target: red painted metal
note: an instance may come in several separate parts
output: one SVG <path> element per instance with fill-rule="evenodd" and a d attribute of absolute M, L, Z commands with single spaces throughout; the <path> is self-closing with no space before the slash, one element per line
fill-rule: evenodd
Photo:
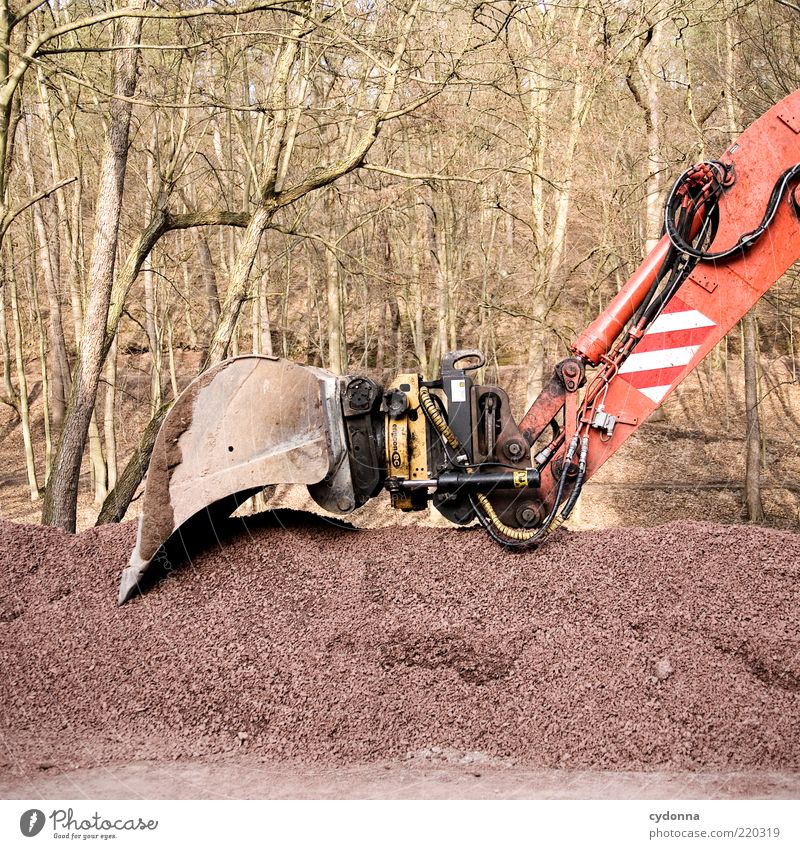
<path fill-rule="evenodd" d="M 641 265 L 606 308 L 578 337 L 572 346 L 572 350 L 593 365 L 597 365 L 609 350 L 644 298 L 666 257 L 670 246 L 669 239 L 665 234 Z"/>
<path fill-rule="evenodd" d="M 587 479 L 601 467 L 791 265 L 800 255 L 800 222 L 791 204 L 791 190 L 784 198 L 770 227 L 758 242 L 745 253 L 718 263 L 700 262 L 676 295 L 677 301 L 670 311 L 696 311 L 710 322 L 682 338 L 669 333 L 646 336 L 643 348 L 635 347 L 635 355 L 656 352 L 657 379 L 651 374 L 643 381 L 644 370 L 612 374 L 603 397 L 589 379 L 587 394 L 603 402 L 605 411 L 619 419 L 612 437 L 606 440 L 599 430 L 591 427 Z M 710 251 L 721 251 L 734 245 L 742 234 L 754 230 L 760 223 L 773 187 L 784 170 L 800 163 L 800 120 L 800 90 L 778 103 L 748 128 L 721 158 L 724 163 L 735 166 L 736 184 L 721 196 L 719 206 L 720 224 Z M 573 348 L 594 365 L 603 359 L 642 299 L 669 248 L 664 238 L 598 319 L 578 337 Z M 554 482 L 551 473 L 543 476 L 542 498 L 548 502 Z M 672 353 L 657 355 L 657 351 L 671 352 L 676 348 L 684 349 L 676 364 Z M 660 384 L 664 392 L 652 389 Z"/>
<path fill-rule="evenodd" d="M 670 246 L 670 239 L 665 234 L 632 276 L 611 301 L 601 315 L 581 333 L 571 347 L 572 351 L 593 365 L 598 365 L 610 349 L 643 300 L 669 252 Z M 711 169 L 704 163 L 693 167 L 698 185 L 702 184 L 704 178 L 710 177 Z M 692 237 L 698 232 L 703 222 L 703 208 L 701 207 L 694 219 L 692 230 Z"/>

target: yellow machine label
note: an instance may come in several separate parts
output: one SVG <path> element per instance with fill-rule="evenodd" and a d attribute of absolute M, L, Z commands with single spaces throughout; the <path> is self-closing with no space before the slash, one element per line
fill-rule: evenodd
<path fill-rule="evenodd" d="M 419 396 L 419 376 L 415 374 L 399 374 L 390 388 L 399 389 L 405 393 L 408 400 L 408 411 L 400 417 L 387 419 L 386 434 L 386 443 L 387 471 L 390 476 L 411 480 L 416 479 L 420 480 L 428 478 L 426 425 L 424 414 L 420 407 Z M 414 509 L 411 497 L 393 496 L 392 505 L 399 509 Z"/>
<path fill-rule="evenodd" d="M 408 450 L 407 446 L 408 438 L 408 420 L 406 416 L 401 419 L 392 421 L 389 431 L 389 459 L 392 473 L 398 475 L 403 475 L 407 471 L 408 463 Z"/>
<path fill-rule="evenodd" d="M 528 475 L 526 470 L 515 470 L 513 473 L 513 483 L 515 488 L 526 488 L 528 485 Z"/>

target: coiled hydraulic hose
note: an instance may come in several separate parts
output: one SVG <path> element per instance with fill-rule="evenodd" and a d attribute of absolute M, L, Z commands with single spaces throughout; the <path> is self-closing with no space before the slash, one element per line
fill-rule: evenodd
<path fill-rule="evenodd" d="M 540 542 L 560 526 L 566 517 L 562 512 L 561 517 L 556 517 L 563 495 L 571 463 L 580 441 L 577 432 L 573 437 L 566 452 L 556 492 L 550 512 L 541 526 L 535 530 L 526 530 L 511 528 L 500 521 L 498 517 L 494 514 L 498 524 L 493 523 L 490 515 L 476 509 L 476 514 L 483 525 L 493 539 L 507 547 L 514 548 L 529 548 Z M 483 506 L 482 497 L 491 508 L 486 496 L 478 494 L 479 503 Z M 470 495 L 471 502 L 475 509 L 476 505 Z M 523 535 L 520 539 L 516 534 Z"/>
<path fill-rule="evenodd" d="M 773 220 L 789 183 L 800 176 L 800 163 L 784 171 L 774 185 L 762 219 L 757 228 L 740 236 L 735 244 L 722 251 L 708 252 L 695 248 L 675 226 L 674 216 L 677 208 L 676 201 L 679 190 L 690 181 L 690 173 L 696 166 L 683 174 L 672 187 L 665 206 L 665 230 L 675 248 L 682 253 L 697 260 L 711 261 L 727 258 L 752 246 L 765 232 Z M 724 182 L 714 178 L 710 187 L 710 191 L 713 207 L 716 206 L 724 188 Z M 712 167 L 716 173 L 724 167 L 720 162 L 705 163 Z"/>
<path fill-rule="evenodd" d="M 419 399 L 424 411 L 434 426 L 452 448 L 456 450 L 460 450 L 461 446 L 459 441 L 445 420 L 443 414 L 436 405 L 428 388 L 422 385 L 419 389 Z"/>
<path fill-rule="evenodd" d="M 483 493 L 469 494 L 469 500 L 481 524 L 496 541 L 508 547 L 529 547 L 540 541 L 559 526 L 566 516 L 562 516 L 559 521 L 555 520 L 566 482 L 570 464 L 579 444 L 579 438 L 577 433 L 573 438 L 565 456 L 555 499 L 549 515 L 542 526 L 536 530 L 516 528 L 506 525 L 497 514 L 487 496 Z M 427 387 L 420 387 L 419 398 L 423 409 L 428 418 L 450 447 L 457 451 L 463 451 L 463 447 L 445 420 L 443 415 L 436 405 Z"/>

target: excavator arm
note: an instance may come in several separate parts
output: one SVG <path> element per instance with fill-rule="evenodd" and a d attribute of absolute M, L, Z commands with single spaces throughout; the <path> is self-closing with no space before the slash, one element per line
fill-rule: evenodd
<path fill-rule="evenodd" d="M 653 250 L 599 317 L 579 335 L 571 347 L 575 368 L 596 368 L 583 393 L 574 427 L 571 416 L 565 444 L 577 433 L 586 459 L 582 481 L 587 480 L 606 462 L 792 264 L 800 255 L 800 92 L 795 92 L 773 107 L 745 131 L 717 162 L 701 163 L 687 170 L 676 182 L 665 205 L 665 233 Z M 519 425 L 526 434 L 537 434 L 555 406 L 545 393 L 536 400 Z M 550 504 L 558 476 L 551 473 L 539 493 Z M 556 382 L 568 400 L 575 388 Z"/>
<path fill-rule="evenodd" d="M 800 255 L 800 90 L 767 111 L 717 160 L 692 166 L 675 183 L 665 205 L 664 236 L 599 317 L 579 335 L 521 421 L 514 420 L 507 394 L 498 386 L 476 384 L 472 376 L 485 362 L 479 350 L 447 352 L 438 380 L 427 381 L 415 373 L 400 374 L 385 388 L 364 376 L 341 376 L 275 358 L 254 356 L 231 359 L 198 377 L 178 399 L 164 422 L 150 462 L 136 547 L 121 580 L 120 604 L 135 594 L 153 561 L 166 558 L 169 544 L 193 534 L 196 521 L 230 514 L 243 499 L 273 483 L 305 484 L 313 498 L 327 511 L 346 515 L 387 489 L 393 507 L 405 511 L 434 507 L 456 525 L 479 521 L 496 541 L 507 547 L 534 547 L 570 514 L 585 482 L 606 462 Z"/>

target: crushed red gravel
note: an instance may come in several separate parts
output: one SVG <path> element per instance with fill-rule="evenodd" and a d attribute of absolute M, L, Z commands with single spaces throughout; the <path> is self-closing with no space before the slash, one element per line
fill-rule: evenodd
<path fill-rule="evenodd" d="M 619 770 L 799 769 L 800 756 L 800 534 L 754 528 L 683 522 L 642 530 L 560 533 L 536 553 L 503 552 L 480 531 L 426 528 L 355 531 L 336 528 L 315 517 L 281 513 L 282 528 L 252 520 L 244 533 L 227 524 L 219 543 L 124 607 L 116 608 L 117 583 L 134 541 L 135 525 L 107 526 L 72 537 L 58 530 L 0 522 L 0 739 L 0 766 L 10 769 L 87 766 L 143 759 L 210 758 L 245 750 L 265 758 L 338 763 L 409 759 Z"/>

